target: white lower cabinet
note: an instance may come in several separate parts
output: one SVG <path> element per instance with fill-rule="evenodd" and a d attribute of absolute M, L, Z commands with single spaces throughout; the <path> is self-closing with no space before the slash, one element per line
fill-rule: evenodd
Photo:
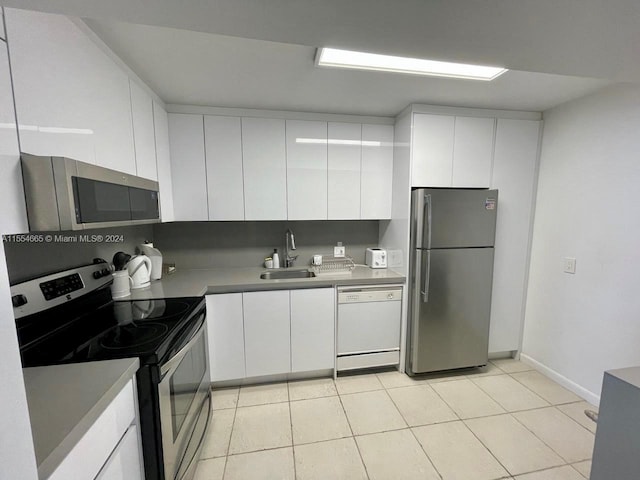
<path fill-rule="evenodd" d="M 127 431 L 105 465 L 96 478 L 96 480 L 143 480 L 142 464 L 138 444 L 138 429 L 136 425 L 132 425 Z"/>
<path fill-rule="evenodd" d="M 334 346 L 334 339 L 335 291 L 332 287 L 322 289 L 316 289 L 294 290 L 290 291 L 291 343 L 291 372 L 300 372 L 334 368 L 335 359 Z"/>
<path fill-rule="evenodd" d="M 334 345 L 335 305 L 335 290 L 331 288 L 284 290 L 209 295 L 206 297 L 212 381 L 217 382 L 252 377 L 319 370 L 333 369 L 335 361 Z"/>
<path fill-rule="evenodd" d="M 247 292 L 243 294 L 246 371 L 246 376 L 250 377 L 286 373 L 291 370 L 290 345 L 289 290 L 275 291 Z"/>
<path fill-rule="evenodd" d="M 140 454 L 140 438 L 137 427 L 138 421 L 133 380 L 130 380 L 98 418 L 47 480 L 92 480 L 97 478 L 101 480 L 121 479 L 125 480 L 135 480 L 143 478 L 142 465 Z"/>
<path fill-rule="evenodd" d="M 245 354 L 243 308 L 243 293 L 231 293 L 231 294 L 206 295 L 206 303 L 208 322 L 208 334 L 210 363 L 210 369 L 212 381 L 223 381 L 245 377 Z"/>

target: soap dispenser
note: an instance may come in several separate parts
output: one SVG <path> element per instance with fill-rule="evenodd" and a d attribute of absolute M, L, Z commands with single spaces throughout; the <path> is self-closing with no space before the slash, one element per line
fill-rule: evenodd
<path fill-rule="evenodd" d="M 280 263 L 278 251 L 277 249 L 274 249 L 274 251 L 272 255 L 273 264 L 273 268 L 280 268 Z"/>

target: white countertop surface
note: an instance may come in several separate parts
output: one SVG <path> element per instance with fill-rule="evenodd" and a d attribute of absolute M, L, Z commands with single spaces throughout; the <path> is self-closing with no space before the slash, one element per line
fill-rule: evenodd
<path fill-rule="evenodd" d="M 135 358 L 27 368 L 23 369 L 28 404 L 39 478 L 44 479 L 50 476 L 130 379 L 134 377 L 139 367 L 139 360 Z"/>
<path fill-rule="evenodd" d="M 226 268 L 178 270 L 172 274 L 163 276 L 161 280 L 153 281 L 149 287 L 133 290 L 130 296 L 118 300 L 137 300 L 184 297 L 201 296 L 208 294 L 268 290 L 328 287 L 343 285 L 405 284 L 405 277 L 391 269 L 373 269 L 366 267 L 358 266 L 351 273 L 324 274 L 311 278 L 306 278 L 274 280 L 266 280 L 260 279 L 260 274 L 269 270 L 262 268 L 251 267 L 239 268 Z"/>

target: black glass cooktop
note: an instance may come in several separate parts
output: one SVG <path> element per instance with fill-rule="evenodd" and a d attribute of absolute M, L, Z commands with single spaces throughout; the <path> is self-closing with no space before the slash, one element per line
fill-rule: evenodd
<path fill-rule="evenodd" d="M 160 364 L 171 356 L 175 345 L 180 345 L 181 336 L 187 336 L 199 318 L 205 300 L 199 296 L 158 300 L 128 301 L 107 301 L 94 308 L 90 305 L 70 305 L 63 311 L 50 311 L 24 321 L 18 328 L 23 366 L 27 367 L 131 357 L 139 357 L 142 364 Z"/>

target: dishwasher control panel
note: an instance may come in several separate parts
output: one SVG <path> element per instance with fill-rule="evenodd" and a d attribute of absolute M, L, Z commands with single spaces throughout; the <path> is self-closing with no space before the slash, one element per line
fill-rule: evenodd
<path fill-rule="evenodd" d="M 370 288 L 363 288 L 361 289 L 347 289 L 338 291 L 338 303 L 341 304 L 352 303 L 375 302 L 398 301 L 402 300 L 402 288 L 396 288 L 391 289 L 387 288 L 382 289 Z"/>

